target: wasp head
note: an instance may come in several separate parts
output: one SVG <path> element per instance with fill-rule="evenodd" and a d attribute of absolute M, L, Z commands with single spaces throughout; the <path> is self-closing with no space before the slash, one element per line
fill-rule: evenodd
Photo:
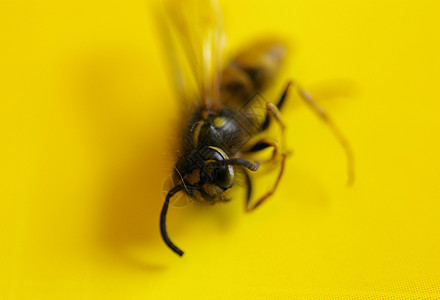
<path fill-rule="evenodd" d="M 217 147 L 211 146 L 205 146 L 191 151 L 188 156 L 180 159 L 176 165 L 175 170 L 175 176 L 183 185 L 187 185 L 194 188 L 186 192 L 193 196 L 199 200 L 210 203 L 214 203 L 228 200 L 225 196 L 224 192 L 233 186 L 235 174 L 232 164 L 229 164 L 229 158 L 223 150 Z"/>

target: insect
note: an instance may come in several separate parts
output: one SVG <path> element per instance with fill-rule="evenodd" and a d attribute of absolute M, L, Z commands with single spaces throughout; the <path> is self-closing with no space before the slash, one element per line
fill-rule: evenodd
<path fill-rule="evenodd" d="M 213 1 L 176 1 L 166 7 L 169 22 L 164 25 L 164 35 L 169 43 L 166 45 L 173 70 L 178 95 L 182 98 L 182 102 L 190 108 L 183 126 L 173 176 L 175 184 L 167 193 L 160 216 L 160 227 L 162 238 L 169 248 L 179 255 L 183 256 L 183 251 L 170 240 L 166 227 L 166 218 L 171 198 L 177 193 L 182 192 L 199 202 L 213 204 L 230 200 L 229 190 L 236 185 L 238 176 L 244 179 L 246 189 L 245 210 L 249 212 L 254 210 L 274 194 L 281 180 L 288 154 L 284 140 L 286 126 L 281 115 L 289 90 L 294 90 L 328 125 L 345 150 L 349 161 L 349 178 L 352 178 L 352 155 L 348 143 L 328 116 L 299 85 L 289 82 L 275 102 L 261 101 L 260 94 L 269 86 L 279 73 L 287 52 L 286 46 L 278 41 L 269 39 L 259 41 L 244 49 L 222 68 L 220 58 L 223 35 L 221 28 L 221 19 L 217 3 Z M 252 173 L 258 173 L 259 167 L 270 164 L 279 166 L 276 175 L 269 191 L 256 199 L 253 198 L 253 188 Z M 279 126 L 282 137 L 278 140 L 268 137 L 267 131 L 273 126 Z M 261 160 L 249 159 L 264 150 L 272 151 L 269 159 Z M 184 67 L 179 68 L 179 59 L 186 61 L 186 66 L 190 73 L 190 78 L 184 74 Z M 188 92 L 191 81 L 193 85 L 192 93 Z M 175 45 L 179 45 L 182 51 L 178 52 Z"/>

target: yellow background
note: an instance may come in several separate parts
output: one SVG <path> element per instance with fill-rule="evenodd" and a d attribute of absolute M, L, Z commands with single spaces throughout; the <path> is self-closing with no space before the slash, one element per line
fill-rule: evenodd
<path fill-rule="evenodd" d="M 5 1 L 0 2 L 0 90 L 1 176 L 0 181 L 1 263 L 0 298 L 90 299 L 233 298 L 325 298 L 348 299 L 440 298 L 440 268 L 439 115 L 440 26 L 438 1 L 344 1 L 222 1 L 229 48 L 234 49 L 258 36 L 275 33 L 295 44 L 286 77 L 300 81 L 331 114 L 351 141 L 356 155 L 356 185 L 350 189 L 345 187 L 345 160 L 341 150 L 325 126 L 304 105 L 292 103 L 285 116 L 289 129 L 289 145 L 296 152 L 288 162 L 286 174 L 275 197 L 252 214 L 244 215 L 242 198 L 203 214 L 189 214 L 183 209 L 172 209 L 169 214 L 171 238 L 187 252 L 183 258 L 177 258 L 161 241 L 158 224 L 162 200 L 161 189 L 174 160 L 170 153 L 178 110 L 164 66 L 150 3 L 142 1 Z M 216 218 L 219 211 L 230 218 Z"/>

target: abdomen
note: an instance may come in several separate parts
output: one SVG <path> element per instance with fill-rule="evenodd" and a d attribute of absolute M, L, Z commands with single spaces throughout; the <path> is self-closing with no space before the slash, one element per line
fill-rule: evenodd
<path fill-rule="evenodd" d="M 242 50 L 222 71 L 220 87 L 220 94 L 221 102 L 227 105 L 234 106 L 239 106 L 250 98 L 257 91 L 263 91 L 267 86 L 278 74 L 280 70 L 287 51 L 286 46 L 278 41 L 267 40 L 257 42 Z"/>

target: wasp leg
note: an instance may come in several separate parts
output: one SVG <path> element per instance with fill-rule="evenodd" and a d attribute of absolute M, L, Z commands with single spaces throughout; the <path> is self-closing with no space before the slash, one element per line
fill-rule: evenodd
<path fill-rule="evenodd" d="M 290 87 L 292 83 L 293 82 L 289 81 L 285 89 L 279 99 L 276 105 L 275 107 L 275 105 L 271 103 L 267 103 L 266 108 L 266 110 L 268 110 L 267 106 L 270 104 L 271 107 L 270 110 L 276 112 L 278 116 L 280 114 L 279 112 L 282 108 L 287 98 L 288 92 Z M 266 130 L 269 127 L 270 123 L 270 115 L 268 114 L 265 119 L 262 125 L 261 130 L 262 131 Z"/>
<path fill-rule="evenodd" d="M 270 120 L 273 119 L 278 123 L 281 129 L 281 146 L 286 145 L 286 126 L 282 119 L 281 114 L 277 106 L 270 102 L 266 104 L 267 116 L 270 124 Z"/>
<path fill-rule="evenodd" d="M 352 150 L 350 145 L 342 133 L 326 112 L 319 106 L 316 103 L 308 93 L 301 87 L 297 84 L 295 84 L 295 88 L 297 92 L 300 96 L 317 115 L 324 121 L 340 144 L 344 150 L 347 158 L 347 170 L 348 176 L 347 185 L 352 185 L 354 181 L 354 158 Z"/>
<path fill-rule="evenodd" d="M 281 96 L 279 100 L 278 101 L 277 105 L 276 105 L 279 110 L 281 110 L 284 103 L 287 98 L 288 93 L 290 86 L 291 88 L 292 82 L 293 81 L 289 81 L 286 86 L 286 87 Z"/>
<path fill-rule="evenodd" d="M 265 139 L 261 139 L 263 140 L 258 141 L 252 148 L 245 152 L 250 153 L 252 153 L 260 151 L 265 149 L 269 147 L 273 147 L 272 157 L 265 162 L 271 162 L 275 163 L 277 159 L 279 152 L 279 146 L 277 141 L 273 140 Z"/>
<path fill-rule="evenodd" d="M 282 154 L 282 159 L 280 165 L 280 170 L 274 185 L 269 191 L 253 204 L 251 204 L 252 188 L 252 183 L 249 174 L 245 170 L 246 181 L 248 189 L 247 192 L 247 196 L 245 208 L 246 212 L 250 212 L 254 210 L 258 207 L 270 197 L 274 194 L 279 184 L 281 179 L 284 172 L 286 157 L 287 159 L 287 154 Z"/>
<path fill-rule="evenodd" d="M 245 173 L 247 188 L 245 207 L 246 212 L 250 212 L 258 207 L 275 193 L 284 172 L 286 159 L 289 153 L 285 152 L 284 151 L 281 155 L 280 169 L 276 180 L 272 188 L 253 204 L 251 204 L 252 190 L 252 182 L 249 173 L 244 169 Z M 269 127 L 271 119 L 275 119 L 281 128 L 283 143 L 285 146 L 285 131 L 286 127 L 281 117 L 280 110 L 285 102 L 288 91 L 291 85 L 290 81 L 286 87 L 277 104 L 267 103 L 266 106 L 267 115 L 262 127 L 261 131 L 263 131 Z M 271 157 L 267 162 L 274 162 L 277 158 L 280 151 L 280 147 L 277 141 L 266 139 L 262 139 L 255 144 L 246 152 L 248 153 L 260 151 L 269 147 L 273 147 L 274 149 Z"/>
<path fill-rule="evenodd" d="M 250 206 L 252 196 L 253 188 L 252 180 L 251 179 L 248 171 L 246 170 L 244 170 L 244 172 L 246 183 L 247 190 L 246 194 L 245 209 L 247 211 L 249 206 Z"/>
<path fill-rule="evenodd" d="M 270 102 L 266 104 L 266 110 L 269 118 L 272 117 L 277 121 L 283 131 L 284 131 L 286 127 L 281 117 L 281 114 L 279 108 L 272 103 L 271 104 Z"/>

